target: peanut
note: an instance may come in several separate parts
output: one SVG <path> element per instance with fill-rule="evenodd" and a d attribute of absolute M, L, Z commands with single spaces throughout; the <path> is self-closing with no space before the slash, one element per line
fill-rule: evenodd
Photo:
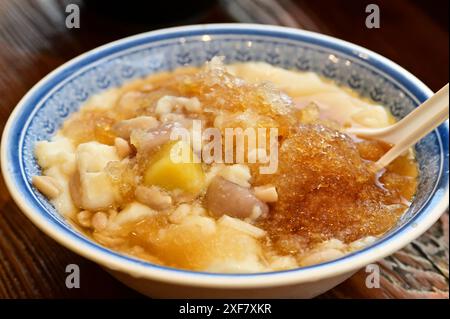
<path fill-rule="evenodd" d="M 172 200 L 171 196 L 165 193 L 158 188 L 154 186 L 148 187 L 142 186 L 138 186 L 135 191 L 135 195 L 137 200 L 142 203 L 156 210 L 168 208 L 172 205 Z"/>
<path fill-rule="evenodd" d="M 125 139 L 118 137 L 116 138 L 115 138 L 114 142 L 116 149 L 117 153 L 121 159 L 122 159 L 128 156 L 131 152 L 131 148 L 129 144 Z"/>
<path fill-rule="evenodd" d="M 263 186 L 258 186 L 254 188 L 254 193 L 257 198 L 264 202 L 276 202 L 278 199 L 278 195 L 275 187 L 270 185 L 265 185 Z"/>
<path fill-rule="evenodd" d="M 47 197 L 47 198 L 52 199 L 58 196 L 61 192 L 61 187 L 56 179 L 52 177 L 48 176 L 33 176 L 32 178 L 32 182 L 35 187 L 43 194 Z"/>

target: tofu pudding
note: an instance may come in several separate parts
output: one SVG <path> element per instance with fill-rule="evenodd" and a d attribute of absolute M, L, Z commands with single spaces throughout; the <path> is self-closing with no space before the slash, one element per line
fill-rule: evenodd
<path fill-rule="evenodd" d="M 373 163 L 389 150 L 390 146 L 378 141 L 361 139 L 344 133 L 347 127 L 385 127 L 394 123 L 394 119 L 386 108 L 314 74 L 286 70 L 263 63 L 248 63 L 225 65 L 219 57 L 200 67 L 186 67 L 136 80 L 92 97 L 75 113 L 70 116 L 52 140 L 36 142 L 35 151 L 36 158 L 42 170 L 42 176 L 33 177 L 32 184 L 48 198 L 60 214 L 72 222 L 74 226 L 93 240 L 110 249 L 160 265 L 197 271 L 238 273 L 263 272 L 296 268 L 332 260 L 370 244 L 394 226 L 407 208 L 416 191 L 418 170 L 412 150 L 397 159 L 383 171 L 374 172 Z M 248 129 L 274 131 L 276 135 L 245 135 Z M 176 147 L 187 155 L 188 161 L 176 161 L 173 157 Z M 174 132 L 186 132 L 191 142 L 174 138 Z M 201 134 L 199 143 L 195 143 L 197 125 L 210 135 Z M 226 138 L 229 129 L 238 133 L 230 140 Z M 212 148 L 213 139 L 220 145 Z"/>

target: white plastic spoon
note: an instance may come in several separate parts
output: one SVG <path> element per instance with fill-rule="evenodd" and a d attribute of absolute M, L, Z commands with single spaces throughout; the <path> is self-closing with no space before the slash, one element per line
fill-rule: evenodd
<path fill-rule="evenodd" d="M 363 128 L 349 128 L 346 132 L 357 136 L 380 140 L 393 145 L 394 146 L 375 163 L 375 167 L 376 171 L 380 170 L 388 165 L 396 158 L 407 150 L 418 141 L 446 120 L 449 116 L 449 83 L 404 118 L 395 124 L 389 127 L 377 129 Z"/>

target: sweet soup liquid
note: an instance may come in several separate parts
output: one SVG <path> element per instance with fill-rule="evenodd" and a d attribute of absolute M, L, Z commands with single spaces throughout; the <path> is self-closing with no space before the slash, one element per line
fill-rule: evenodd
<path fill-rule="evenodd" d="M 185 117 L 202 120 L 203 127 L 213 127 L 219 119 L 228 127 L 276 127 L 279 131 L 279 164 L 277 173 L 266 175 L 259 174 L 257 164 L 250 164 L 252 186 L 275 185 L 279 200 L 269 204 L 270 211 L 267 217 L 256 220 L 251 224 L 265 231 L 266 235 L 256 239 L 244 235 L 235 229 L 217 226 L 213 220 L 210 225 L 202 216 L 208 216 L 205 206 L 204 191 L 192 198 L 186 198 L 179 203 L 188 203 L 197 218 L 185 223 L 175 223 L 170 220 L 175 208 L 128 224 L 109 232 L 82 227 L 83 231 L 95 240 L 113 249 L 160 264 L 183 269 L 221 271 L 217 264 L 229 260 L 244 261 L 248 268 L 232 269 L 239 272 L 268 270 L 260 265 L 272 265 L 274 261 L 289 260 L 285 269 L 301 265 L 303 257 L 324 242 L 337 239 L 345 245 L 372 236 L 380 236 L 394 226 L 413 198 L 417 185 L 418 168 L 412 153 L 399 157 L 380 174 L 371 173 L 371 165 L 391 147 L 378 141 L 356 139 L 343 134 L 340 130 L 349 124 L 342 120 L 345 116 L 333 112 L 303 101 L 305 96 L 313 96 L 311 92 L 289 96 L 269 83 L 256 84 L 238 79 L 223 68 L 210 66 L 201 68 L 182 68 L 172 72 L 158 74 L 127 84 L 121 88 L 112 108 L 86 108 L 71 117 L 62 128 L 62 134 L 72 140 L 75 145 L 94 140 L 107 145 L 114 145 L 115 135 L 111 128 L 119 121 L 145 115 L 154 116 L 156 102 L 164 96 L 196 97 L 203 107 L 201 112 L 192 113 L 185 111 L 179 112 Z M 124 164 L 112 163 L 107 168 L 111 179 L 120 189 L 121 199 L 109 208 L 114 216 L 128 204 L 136 201 L 135 190 L 142 182 L 144 171 L 153 153 L 141 153 L 137 148 L 137 154 Z M 202 163 L 204 171 L 208 171 L 208 165 Z M 200 227 L 193 226 L 198 220 Z M 359 99 L 352 93 L 353 99 Z M 245 69 L 241 75 L 248 73 Z"/>

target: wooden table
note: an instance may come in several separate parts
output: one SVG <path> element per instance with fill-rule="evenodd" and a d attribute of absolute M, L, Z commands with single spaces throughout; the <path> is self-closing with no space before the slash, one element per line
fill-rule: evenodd
<path fill-rule="evenodd" d="M 188 17 L 177 17 L 177 22 L 163 22 L 170 14 L 163 15 L 154 7 L 139 9 L 143 15 L 132 16 L 123 9 L 116 11 L 93 6 L 87 7 L 83 1 L 50 0 L 46 1 L 22 0 L 0 0 L 0 129 L 2 129 L 10 113 L 18 101 L 39 79 L 62 63 L 85 51 L 110 41 L 129 35 L 170 25 L 195 23 L 240 21 L 287 25 L 320 32 L 341 38 L 369 48 L 397 62 L 416 75 L 435 91 L 448 81 L 448 1 L 410 1 L 367 1 L 331 0 L 327 1 L 259 0 L 245 0 L 228 2 L 227 10 L 223 4 L 214 3 L 203 11 Z M 141 296 L 116 281 L 95 264 L 80 257 L 59 245 L 39 231 L 20 211 L 10 197 L 2 179 L 0 179 L 0 298 L 133 298 Z M 448 241 L 448 213 L 426 234 L 402 250 L 379 262 L 382 272 L 381 289 L 367 289 L 364 284 L 366 276 L 365 272 L 361 271 L 344 283 L 321 297 L 326 298 L 449 298 Z M 81 29 L 67 29 L 65 25 L 65 5 L 71 2 L 81 4 Z M 81 289 L 67 289 L 65 285 L 65 267 L 69 264 L 78 264 L 81 269 Z M 381 24 L 379 29 L 369 29 L 365 27 L 365 6 L 373 2 L 380 6 Z M 120 2 L 131 8 L 138 4 L 132 0 Z M 122 17 L 115 15 L 119 11 Z"/>

